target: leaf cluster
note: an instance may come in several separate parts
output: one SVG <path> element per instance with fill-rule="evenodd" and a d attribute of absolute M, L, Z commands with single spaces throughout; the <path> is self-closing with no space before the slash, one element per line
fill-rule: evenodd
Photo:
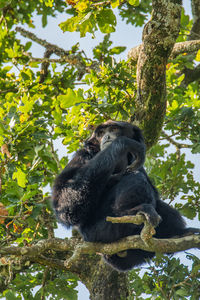
<path fill-rule="evenodd" d="M 77 278 L 70 273 L 66 273 L 51 269 L 47 268 L 46 269 L 36 264 L 36 265 L 28 267 L 25 272 L 18 273 L 13 280 L 9 290 L 7 288 L 2 294 L 7 300 L 22 299 L 29 300 L 40 299 L 44 297 L 44 295 L 50 299 L 55 300 L 53 299 L 59 300 L 63 299 L 70 300 L 77 300 L 77 292 L 75 289 L 77 286 Z"/>
<path fill-rule="evenodd" d="M 174 258 L 161 255 L 157 256 L 154 260 L 154 265 L 150 266 L 145 270 L 140 271 L 139 269 L 131 271 L 129 275 L 130 279 L 131 296 L 134 296 L 134 299 L 144 299 L 143 297 L 144 294 L 149 295 L 149 297 L 145 297 L 145 299 L 163 299 L 172 299 L 176 300 L 185 299 L 188 297 L 192 300 L 198 299 L 200 295 L 199 288 L 200 272 L 199 274 L 200 266 L 200 261 L 197 257 L 188 254 L 187 259 L 191 262 L 192 266 L 192 270 L 188 270 L 188 268 L 182 264 L 181 264 L 179 259 Z"/>
<path fill-rule="evenodd" d="M 86 1 L 82 0 L 76 1 L 70 1 L 72 0 L 66 2 L 72 6 L 72 9 L 68 9 L 68 13 L 73 15 L 73 16 L 60 24 L 61 29 L 65 32 L 66 30 L 71 32 L 76 31 L 80 32 L 80 36 L 84 37 L 88 31 L 90 33 L 94 36 L 95 31 L 99 29 L 102 33 L 106 34 L 114 32 L 117 24 L 117 19 L 112 9 L 118 8 L 122 19 L 126 19 L 127 23 L 133 24 L 137 26 L 142 26 L 146 18 L 148 12 L 150 12 L 150 1 L 129 0 L 127 1 L 112 0 L 104 1 Z"/>

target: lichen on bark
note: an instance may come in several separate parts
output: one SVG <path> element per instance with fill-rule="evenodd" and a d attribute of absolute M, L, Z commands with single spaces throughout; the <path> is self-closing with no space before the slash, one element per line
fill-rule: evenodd
<path fill-rule="evenodd" d="M 143 130 L 147 145 L 147 147 L 151 147 L 157 140 L 161 131 L 166 110 L 166 64 L 172 50 L 180 29 L 181 6 L 179 1 L 165 0 L 156 0 L 152 1 L 152 7 L 153 7 L 151 20 L 145 25 L 143 33 L 143 42 L 139 50 L 139 54 L 137 68 L 137 98 L 135 104 L 135 112 L 134 117 L 135 123 L 139 125 Z"/>

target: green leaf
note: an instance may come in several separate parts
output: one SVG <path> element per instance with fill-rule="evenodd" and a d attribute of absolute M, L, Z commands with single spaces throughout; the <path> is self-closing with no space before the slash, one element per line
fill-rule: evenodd
<path fill-rule="evenodd" d="M 133 6 L 138 6 L 140 3 L 140 1 L 138 0 L 128 0 L 128 3 Z"/>
<path fill-rule="evenodd" d="M 187 297 L 188 296 L 188 292 L 183 288 L 182 288 L 178 290 L 177 290 L 175 294 L 183 297 Z"/>
<path fill-rule="evenodd" d="M 73 89 L 68 88 L 67 91 L 66 95 L 59 95 L 57 98 L 60 103 L 61 108 L 69 108 L 73 106 L 78 103 L 82 102 L 83 100 L 83 99 L 77 92 L 72 90 Z"/>
<path fill-rule="evenodd" d="M 21 74 L 22 78 L 26 81 L 26 80 L 30 80 L 30 78 L 28 74 L 22 71 Z"/>
<path fill-rule="evenodd" d="M 74 17 L 73 17 L 69 19 L 66 20 L 66 21 L 59 24 L 60 27 L 63 32 L 67 31 L 72 32 L 76 31 L 78 25 L 81 20 L 81 17 L 80 16 L 76 16 Z"/>
<path fill-rule="evenodd" d="M 126 47 L 118 46 L 119 47 L 114 47 L 110 50 L 110 54 L 119 54 L 126 50 Z"/>
<path fill-rule="evenodd" d="M 44 13 L 42 16 L 42 25 L 44 28 L 47 24 L 47 15 Z"/>
<path fill-rule="evenodd" d="M 200 50 L 197 51 L 199 52 L 197 52 L 195 60 L 198 61 L 200 61 Z"/>
<path fill-rule="evenodd" d="M 196 215 L 196 213 L 195 208 L 190 207 L 186 204 L 181 210 L 180 208 L 180 211 L 183 215 L 192 220 Z"/>
<path fill-rule="evenodd" d="M 6 299 L 7 300 L 15 300 L 19 299 L 19 298 L 15 296 L 15 295 L 12 291 L 8 290 L 10 291 L 5 291 L 4 295 Z"/>
<path fill-rule="evenodd" d="M 96 18 L 97 18 L 97 22 L 100 29 L 102 33 L 110 33 L 115 31 L 116 21 L 116 17 L 111 9 L 105 9 L 101 10 L 99 14 L 98 14 Z"/>
<path fill-rule="evenodd" d="M 85 36 L 87 32 L 91 33 L 95 30 L 92 28 L 96 28 L 96 23 L 94 17 L 91 13 L 88 13 L 79 23 L 79 27 L 80 35 L 81 37 L 85 37 Z"/>
<path fill-rule="evenodd" d="M 29 42 L 26 43 L 24 49 L 26 51 L 27 51 L 31 48 L 32 44 L 33 43 L 29 41 Z"/>
<path fill-rule="evenodd" d="M 17 168 L 17 171 L 13 173 L 13 174 L 12 178 L 15 179 L 17 179 L 17 182 L 19 186 L 24 188 L 26 186 L 27 178 L 26 180 L 26 175 L 22 170 Z"/>
<path fill-rule="evenodd" d="M 31 61 L 30 63 L 29 61 L 29 66 L 32 68 L 38 68 L 40 64 L 39 62 L 35 62 Z"/>
<path fill-rule="evenodd" d="M 120 0 L 111 0 L 111 4 L 112 8 L 115 8 L 120 5 Z"/>

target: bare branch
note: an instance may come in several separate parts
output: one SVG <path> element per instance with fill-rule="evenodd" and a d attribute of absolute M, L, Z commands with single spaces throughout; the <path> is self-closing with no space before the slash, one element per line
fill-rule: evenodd
<path fill-rule="evenodd" d="M 24 37 L 29 39 L 44 47 L 52 50 L 52 52 L 59 56 L 68 56 L 70 55 L 69 51 L 64 50 L 63 48 L 59 47 L 56 45 L 50 43 L 43 39 L 39 38 L 33 33 L 26 30 L 20 27 L 16 27 L 15 30 L 20 33 Z"/>
<path fill-rule="evenodd" d="M 130 58 L 132 62 L 137 63 L 138 57 L 139 57 L 140 49 L 142 49 L 142 43 L 141 45 L 131 48 L 128 53 L 127 57 L 129 60 Z"/>
<path fill-rule="evenodd" d="M 119 217 L 107 217 L 106 220 L 111 222 L 114 223 L 132 223 L 138 225 L 142 225 L 140 224 L 144 223 L 144 226 L 140 234 L 140 236 L 143 242 L 148 245 L 149 241 L 156 232 L 153 226 L 147 220 L 144 215 L 140 214 L 138 214 L 136 215 L 125 216 Z"/>
<path fill-rule="evenodd" d="M 98 63 L 94 62 L 89 66 L 86 65 L 81 56 L 82 51 L 75 54 L 70 54 L 70 51 L 65 50 L 62 48 L 50 43 L 43 39 L 39 38 L 33 33 L 26 30 L 20 27 L 16 27 L 16 31 L 26 38 L 27 38 L 46 48 L 46 52 L 45 53 L 44 58 L 33 58 L 30 53 L 25 53 L 23 54 L 29 57 L 31 61 L 35 61 L 42 62 L 43 66 L 42 67 L 42 73 L 46 74 L 49 62 L 57 62 L 62 63 L 66 62 L 73 66 L 74 66 L 78 69 L 79 75 L 79 79 L 81 79 L 84 74 L 88 72 L 92 69 L 98 69 L 99 67 Z M 49 58 L 52 53 L 53 55 L 53 53 L 62 58 L 58 60 L 55 59 L 51 60 Z M 43 79 L 44 75 L 41 79 L 42 81 Z M 89 58 L 88 61 L 90 62 Z"/>
<path fill-rule="evenodd" d="M 181 143 L 179 143 L 166 134 L 163 130 L 162 133 L 162 134 L 166 140 L 167 140 L 173 145 L 176 147 L 176 155 L 177 159 L 180 159 L 181 155 L 181 153 L 180 149 L 185 148 L 192 148 L 192 145 Z"/>
<path fill-rule="evenodd" d="M 66 57 L 63 57 L 58 59 L 48 58 L 45 57 L 41 58 L 33 57 L 29 54 L 31 53 L 22 53 L 25 55 L 29 57 L 30 62 L 48 63 L 62 63 L 60 64 L 68 62 L 69 64 L 70 60 Z"/>
<path fill-rule="evenodd" d="M 41 69 L 40 74 L 41 72 L 39 83 L 43 83 L 48 74 L 48 72 L 49 62 L 43 62 L 41 66 Z M 51 55 L 53 52 L 52 50 L 47 48 L 44 54 L 44 58 L 47 58 L 48 59 Z"/>
<path fill-rule="evenodd" d="M 188 54 L 197 52 L 200 48 L 200 41 L 199 39 L 197 40 L 193 40 L 182 42 L 176 43 L 169 58 L 170 59 L 172 59 L 181 54 L 186 53 Z"/>
<path fill-rule="evenodd" d="M 166 134 L 163 130 L 162 133 L 162 135 L 172 144 L 178 149 L 185 148 L 192 148 L 192 145 L 181 143 L 179 143 Z"/>

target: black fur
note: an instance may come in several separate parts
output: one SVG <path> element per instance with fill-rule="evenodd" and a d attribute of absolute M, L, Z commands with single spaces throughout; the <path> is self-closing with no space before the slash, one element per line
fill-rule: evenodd
<path fill-rule="evenodd" d="M 140 234 L 142 225 L 126 224 L 114 224 L 106 221 L 106 216 L 114 216 L 133 215 L 139 212 L 144 213 L 154 225 L 157 225 L 155 237 L 162 238 L 167 238 L 186 234 L 190 231 L 196 231 L 189 228 L 185 228 L 185 224 L 180 214 L 174 209 L 159 199 L 158 193 L 148 177 L 143 167 L 145 155 L 145 147 L 142 134 L 139 128 L 128 123 L 124 122 L 114 122 L 117 126 L 121 126 L 123 136 L 119 136 L 105 149 L 101 151 L 97 137 L 97 132 L 101 125 L 96 130 L 90 139 L 85 143 L 85 147 L 77 152 L 71 161 L 57 178 L 53 188 L 53 204 L 58 220 L 67 226 L 77 226 L 85 241 L 96 242 L 111 243 L 127 236 Z M 105 256 L 106 261 L 115 268 L 121 271 L 125 271 L 130 269 L 137 265 L 144 263 L 147 258 L 152 258 L 155 254 L 150 252 L 137 249 L 133 250 L 129 249 L 125 257 L 121 257 L 117 254 L 110 256 Z M 135 154 L 131 156 L 136 158 L 137 162 L 133 171 L 126 171 L 127 164 L 127 158 L 130 153 Z M 112 126 L 113 122 L 105 123 L 107 127 Z M 160 220 L 158 214 L 162 219 L 159 224 Z"/>

